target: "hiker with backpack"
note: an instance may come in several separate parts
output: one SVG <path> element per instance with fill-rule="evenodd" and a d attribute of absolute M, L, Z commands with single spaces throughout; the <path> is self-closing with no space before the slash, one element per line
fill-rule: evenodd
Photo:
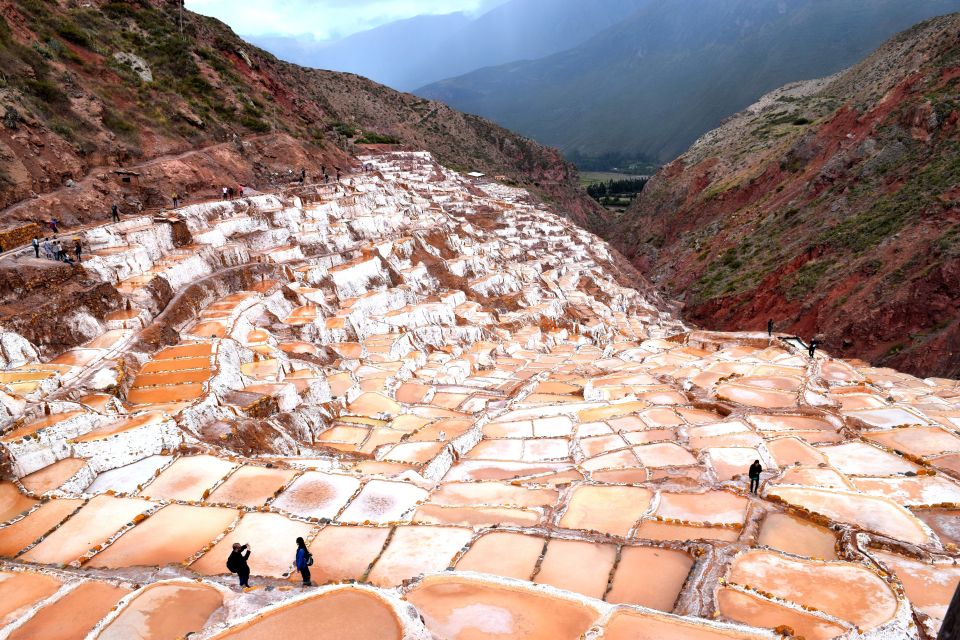
<path fill-rule="evenodd" d="M 296 538 L 297 549 L 295 559 L 295 563 L 296 568 L 300 573 L 302 577 L 302 583 L 304 587 L 312 586 L 310 570 L 309 568 L 313 563 L 313 559 L 312 555 L 307 548 L 302 537 Z"/>
<path fill-rule="evenodd" d="M 238 575 L 239 585 L 242 588 L 250 587 L 248 582 L 250 573 L 250 569 L 247 561 L 250 556 L 251 550 L 249 544 L 234 543 L 232 546 L 232 551 L 227 561 L 226 566 L 229 571 Z"/>

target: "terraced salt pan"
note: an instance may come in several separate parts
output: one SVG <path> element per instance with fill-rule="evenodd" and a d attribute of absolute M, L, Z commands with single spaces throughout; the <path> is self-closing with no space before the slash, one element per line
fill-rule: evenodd
<path fill-rule="evenodd" d="M 0 628 L 12 623 L 27 613 L 30 607 L 56 593 L 61 588 L 62 583 L 54 577 L 32 572 L 0 572 Z"/>
<path fill-rule="evenodd" d="M 533 582 L 549 585 L 591 597 L 601 599 L 606 591 L 608 580 L 616 558 L 616 549 L 614 545 L 599 544 L 587 541 L 559 539 L 555 538 L 548 541 L 545 555 Z"/>
<path fill-rule="evenodd" d="M 295 555 L 296 547 L 295 541 L 298 536 L 308 540 L 316 525 L 291 520 L 279 514 L 251 512 L 244 514 L 238 525 L 200 558 L 191 564 L 191 569 L 203 575 L 218 575 L 228 573 L 226 562 L 234 542 L 250 545 L 251 555 L 248 561 L 252 575 L 279 578 L 289 571 Z"/>
<path fill-rule="evenodd" d="M 100 473 L 86 489 L 86 493 L 102 493 L 108 491 L 113 491 L 119 493 L 132 493 L 138 491 L 141 486 L 154 477 L 155 472 L 170 462 L 173 456 L 155 455 L 146 457 L 138 461 L 128 465 Z"/>
<path fill-rule="evenodd" d="M 888 585 L 878 576 L 865 567 L 850 563 L 823 563 L 796 560 L 767 551 L 750 551 L 739 556 L 734 560 L 728 573 L 728 580 L 741 585 L 748 584 L 757 589 L 800 604 L 806 605 L 852 623 L 864 630 L 875 628 L 893 619 L 898 607 L 896 596 Z"/>
<path fill-rule="evenodd" d="M 667 612 L 671 612 L 694 564 L 693 558 L 683 552 L 653 547 L 625 546 L 622 550 L 610 590 L 605 599 L 610 603 L 639 605 Z"/>
<path fill-rule="evenodd" d="M 74 515 L 37 545 L 21 556 L 23 560 L 46 564 L 71 563 L 82 557 L 91 549 L 103 544 L 116 533 L 140 515 L 154 507 L 154 503 L 145 500 L 130 498 L 119 498 L 107 495 L 101 495 L 92 499 Z"/>
<path fill-rule="evenodd" d="M 656 541 L 666 541 L 673 540 L 678 541 L 715 540 L 729 542 L 736 541 L 740 536 L 740 529 L 727 527 L 693 526 L 659 522 L 651 520 L 643 520 L 632 536 L 637 539 Z"/>
<path fill-rule="evenodd" d="M 781 486 L 767 490 L 768 494 L 827 517 L 838 522 L 859 526 L 867 530 L 916 544 L 927 544 L 930 540 L 927 530 L 919 520 L 903 507 L 885 498 L 834 490 Z"/>
<path fill-rule="evenodd" d="M 709 491 L 704 493 L 661 493 L 655 515 L 665 518 L 693 522 L 711 522 L 717 524 L 743 524 L 749 502 L 746 498 L 726 491 Z"/>
<path fill-rule="evenodd" d="M 907 595 L 914 608 L 935 619 L 942 620 L 945 616 L 952 598 L 960 583 L 960 567 L 950 564 L 933 564 L 882 551 L 870 551 L 885 567 L 895 573 L 903 585 Z"/>
<path fill-rule="evenodd" d="M 566 510 L 559 522 L 559 526 L 571 529 L 590 529 L 621 536 L 626 536 L 640 519 L 649 509 L 653 494 L 650 490 L 638 487 L 622 486 L 579 486 L 574 491 Z"/>
<path fill-rule="evenodd" d="M 278 508 L 303 517 L 322 518 L 333 519 L 347 503 L 361 485 L 360 481 L 350 476 L 309 471 L 298 478 L 278 496 L 272 505 Z"/>
<path fill-rule="evenodd" d="M 349 633 L 350 638 L 358 640 L 402 640 L 404 629 L 392 607 L 380 597 L 372 592 L 355 589 L 338 589 L 283 605 L 215 636 L 216 640 L 270 640 L 281 638 L 288 640 L 339 640 Z"/>
<path fill-rule="evenodd" d="M 215 539 L 235 521 L 240 514 L 232 509 L 169 504 L 123 535 L 118 540 L 97 555 L 88 563 L 90 567 L 105 568 L 116 568 L 136 566 L 162 566 L 185 561 Z"/>
<path fill-rule="evenodd" d="M 891 448 L 917 456 L 923 457 L 936 455 L 948 452 L 960 451 L 960 438 L 938 427 L 913 427 L 883 432 L 864 434 L 865 438 L 879 443 Z"/>
<path fill-rule="evenodd" d="M 37 495 L 41 495 L 51 490 L 61 487 L 67 480 L 71 478 L 86 466 L 86 461 L 78 458 L 65 458 L 57 462 L 22 478 L 21 482 L 25 489 Z"/>
<path fill-rule="evenodd" d="M 46 502 L 25 517 L 4 528 L 0 529 L 0 556 L 11 558 L 50 531 L 63 521 L 83 504 L 83 500 L 73 499 L 58 499 Z"/>
<path fill-rule="evenodd" d="M 283 469 L 274 469 L 246 465 L 241 467 L 235 472 L 208 497 L 207 502 L 214 503 L 236 504 L 251 507 L 260 506 L 275 495 L 279 490 L 296 475 L 295 471 Z"/>
<path fill-rule="evenodd" d="M 614 612 L 607 623 L 601 636 L 602 640 L 663 640 L 667 639 L 688 640 L 768 640 L 770 636 L 759 632 L 741 631 L 699 621 L 654 615 L 627 609 L 621 609 Z"/>
<path fill-rule="evenodd" d="M 545 545 L 545 540 L 539 537 L 510 532 L 492 532 L 484 535 L 472 544 L 466 554 L 461 558 L 456 567 L 458 571 L 471 571 L 524 580 L 530 580 Z"/>
<path fill-rule="evenodd" d="M 869 426 L 877 428 L 893 428 L 901 426 L 922 425 L 927 424 L 927 421 L 915 413 L 899 407 L 894 407 L 890 408 L 861 410 L 847 412 L 846 415 L 861 421 Z"/>
<path fill-rule="evenodd" d="M 540 523 L 541 514 L 536 510 L 496 507 L 445 507 L 428 504 L 418 507 L 412 519 L 415 524 L 445 524 L 481 528 L 491 526 L 504 526 L 533 527 Z"/>
<path fill-rule="evenodd" d="M 448 527 L 406 526 L 398 527 L 389 543 L 367 578 L 372 584 L 385 587 L 398 585 L 403 581 L 421 574 L 442 571 L 448 567 L 459 550 L 470 541 L 473 535 L 471 529 Z"/>
<path fill-rule="evenodd" d="M 757 542 L 760 545 L 768 546 L 778 550 L 798 555 L 827 560 L 837 560 L 836 545 L 837 537 L 828 529 L 787 514 L 771 513 L 764 519 Z"/>
<path fill-rule="evenodd" d="M 0 482 L 0 522 L 6 521 L 28 510 L 39 502 L 38 501 L 23 495 L 13 483 L 9 482 Z"/>
<path fill-rule="evenodd" d="M 755 595 L 725 587 L 717 590 L 717 603 L 720 614 L 726 619 L 751 625 L 772 629 L 783 626 L 789 626 L 795 634 L 809 640 L 833 640 L 848 631 L 846 627 L 802 610 L 791 608 Z"/>
<path fill-rule="evenodd" d="M 960 486 L 956 482 L 941 476 L 918 476 L 916 477 L 869 478 L 857 478 L 851 479 L 858 490 L 869 494 L 887 497 L 900 504 L 907 506 L 928 506 L 940 504 L 960 503 Z"/>
<path fill-rule="evenodd" d="M 208 496 L 207 492 L 219 481 L 234 469 L 237 465 L 213 456 L 202 455 L 180 457 L 168 467 L 152 482 L 141 490 L 141 494 L 155 499 L 172 500 L 199 501 Z"/>
<path fill-rule="evenodd" d="M 318 584 L 348 580 L 358 580 L 365 576 L 369 567 L 380 554 L 391 531 L 387 528 L 344 526 L 327 526 L 322 529 L 309 546 L 314 558 L 314 564 L 311 568 L 312 580 Z"/>
<path fill-rule="evenodd" d="M 739 447 L 721 447 L 707 449 L 711 465 L 720 481 L 730 480 L 738 476 L 746 475 L 752 462 L 763 458 L 756 449 Z"/>
<path fill-rule="evenodd" d="M 633 447 L 633 451 L 643 466 L 655 468 L 660 467 L 696 465 L 697 461 L 690 453 L 675 443 L 657 443 Z"/>
<path fill-rule="evenodd" d="M 182 581 L 154 583 L 142 589 L 123 605 L 118 615 L 112 619 L 93 637 L 97 640 L 164 640 L 186 636 L 203 628 L 213 613 L 223 605 L 223 597 L 220 591 L 207 585 Z"/>
<path fill-rule="evenodd" d="M 787 431 L 836 431 L 836 427 L 826 420 L 807 416 L 785 415 L 749 415 L 746 419 L 759 430 L 776 432 Z"/>
<path fill-rule="evenodd" d="M 28 620 L 9 635 L 8 640 L 33 640 L 39 638 L 46 640 L 83 640 L 99 621 L 109 613 L 119 600 L 130 593 L 129 589 L 97 581 L 86 581 L 52 603 L 45 606 L 38 611 Z"/>
<path fill-rule="evenodd" d="M 780 477 L 769 482 L 777 484 L 793 484 L 823 488 L 834 488 L 844 490 L 853 491 L 857 489 L 847 477 L 831 468 L 794 467 L 783 471 Z"/>
<path fill-rule="evenodd" d="M 556 597 L 527 588 L 485 582 L 479 579 L 456 576 L 432 576 L 426 578 L 405 595 L 405 599 L 412 603 L 423 616 L 428 629 L 436 635 L 447 640 L 578 640 L 599 616 L 598 610 L 577 601 Z"/>
<path fill-rule="evenodd" d="M 409 515 L 417 504 L 427 499 L 428 492 L 412 484 L 377 480 L 372 480 L 365 485 L 359 494 L 344 511 L 338 519 L 342 522 L 373 523 L 383 524 L 402 520 L 405 515 Z"/>
<path fill-rule="evenodd" d="M 824 453 L 832 466 L 842 473 L 856 475 L 884 476 L 908 472 L 915 472 L 919 470 L 918 466 L 898 456 L 861 442 L 852 442 L 840 445 L 821 447 L 820 451 Z"/>
<path fill-rule="evenodd" d="M 537 489 L 522 487 L 500 482 L 482 482 L 476 483 L 448 482 L 443 484 L 430 495 L 430 503 L 447 506 L 488 505 L 523 507 L 537 507 L 555 504 L 560 494 L 554 489 Z"/>

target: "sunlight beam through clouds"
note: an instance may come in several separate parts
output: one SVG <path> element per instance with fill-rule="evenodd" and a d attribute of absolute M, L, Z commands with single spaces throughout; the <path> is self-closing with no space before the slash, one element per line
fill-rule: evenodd
<path fill-rule="evenodd" d="M 296 35 L 311 34 L 318 40 L 335 39 L 387 23 L 420 15 L 437 15 L 459 12 L 476 13 L 502 3 L 506 0 L 186 0 L 186 7 L 193 11 L 220 19 L 242 35 Z"/>

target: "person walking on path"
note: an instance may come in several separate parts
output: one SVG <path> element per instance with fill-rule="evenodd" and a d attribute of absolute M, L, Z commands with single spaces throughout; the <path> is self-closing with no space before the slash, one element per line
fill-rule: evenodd
<path fill-rule="evenodd" d="M 816 351 L 820 344 L 817 339 L 813 339 L 810 344 L 808 348 L 809 358 L 814 359 Z"/>
<path fill-rule="evenodd" d="M 247 561 L 250 557 L 251 551 L 249 544 L 234 543 L 232 546 L 232 551 L 227 561 L 226 565 L 228 570 L 238 575 L 239 583 L 239 587 L 244 588 L 249 587 L 249 582 L 250 569 Z"/>
<path fill-rule="evenodd" d="M 81 258 L 82 248 L 81 241 L 79 237 L 75 237 L 74 240 L 74 251 L 76 258 L 77 263 L 82 262 Z"/>
<path fill-rule="evenodd" d="M 43 242 L 43 248 L 44 254 L 47 259 L 54 259 L 53 248 L 49 238 L 45 238 Z"/>
<path fill-rule="evenodd" d="M 180 207 L 180 197 L 178 192 L 174 192 L 172 196 L 172 198 L 173 208 L 176 209 Z"/>
<path fill-rule="evenodd" d="M 755 460 L 749 468 L 750 492 L 756 494 L 759 488 L 760 478 L 762 470 L 762 467 L 759 460 Z"/>
<path fill-rule="evenodd" d="M 769 319 L 767 325 L 768 337 L 772 338 L 773 336 L 774 327 L 774 323 L 772 319 Z"/>
<path fill-rule="evenodd" d="M 111 208 L 111 220 L 114 224 L 120 222 L 119 207 L 115 202 Z"/>
<path fill-rule="evenodd" d="M 32 241 L 32 245 L 35 252 L 35 257 L 39 259 L 40 249 L 40 243 L 38 237 L 34 236 L 33 240 Z"/>
<path fill-rule="evenodd" d="M 297 549 L 295 559 L 295 563 L 296 569 L 300 572 L 302 579 L 302 585 L 305 587 L 312 586 L 310 570 L 309 568 L 313 563 L 313 559 L 312 555 L 307 548 L 302 537 L 296 538 Z"/>

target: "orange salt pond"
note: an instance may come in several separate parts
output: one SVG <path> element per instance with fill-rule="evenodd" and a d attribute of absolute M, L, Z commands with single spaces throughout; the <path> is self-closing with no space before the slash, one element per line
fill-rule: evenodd
<path fill-rule="evenodd" d="M 279 578 L 289 570 L 296 550 L 293 542 L 297 537 L 310 538 L 310 533 L 316 528 L 312 524 L 291 520 L 279 514 L 253 512 L 244 514 L 236 528 L 229 533 L 200 558 L 191 564 L 192 570 L 205 575 L 218 575 L 228 573 L 225 565 L 234 542 L 251 545 L 252 553 L 248 562 L 253 575 Z"/>
<path fill-rule="evenodd" d="M 897 599 L 890 586 L 877 575 L 865 567 L 849 563 L 827 563 L 797 560 L 766 551 L 749 551 L 739 556 L 733 561 L 727 575 L 727 581 L 741 585 L 749 585 L 753 588 L 796 603 L 808 606 L 854 624 L 864 630 L 876 628 L 892 619 L 897 610 Z"/>
<path fill-rule="evenodd" d="M 340 589 L 290 603 L 262 614 L 249 621 L 215 636 L 216 640 L 273 640 L 280 637 L 286 640 L 340 640 L 348 635 L 351 640 L 400 640 L 403 636 L 403 628 L 391 606 L 376 594 L 358 589 Z"/>
<path fill-rule="evenodd" d="M 36 546 L 22 555 L 21 559 L 32 562 L 48 564 L 69 563 L 79 559 L 91 549 L 103 544 L 117 532 L 139 515 L 153 508 L 155 504 L 145 500 L 130 498 L 116 498 L 105 494 L 94 498 Z"/>
<path fill-rule="evenodd" d="M 37 540 L 59 524 L 83 504 L 83 500 L 58 499 L 48 501 L 25 517 L 6 527 L 0 529 L 0 556 L 12 558 L 29 545 Z"/>
<path fill-rule="evenodd" d="M 929 542 L 929 536 L 921 522 L 905 508 L 885 498 L 847 492 L 804 487 L 779 486 L 769 489 L 767 493 L 836 521 L 860 526 L 864 529 L 916 544 L 925 544 Z"/>
<path fill-rule="evenodd" d="M 796 407 L 797 403 L 797 394 L 790 392 L 729 383 L 719 385 L 716 389 L 717 398 L 748 406 L 771 409 Z"/>
<path fill-rule="evenodd" d="M 685 449 L 674 443 L 658 443 L 633 447 L 633 452 L 643 466 L 654 468 L 672 466 L 685 466 L 698 464 L 696 458 Z"/>
<path fill-rule="evenodd" d="M 596 530 L 615 535 L 626 536 L 643 514 L 648 511 L 653 494 L 650 490 L 638 487 L 622 486 L 580 486 L 575 489 L 569 504 L 559 523 L 561 527 L 572 529 Z"/>
<path fill-rule="evenodd" d="M 41 609 L 24 624 L 11 633 L 7 640 L 34 640 L 39 637 L 48 640 L 83 640 L 98 622 L 109 613 L 119 600 L 130 593 L 129 589 L 97 581 L 89 581 L 83 583 L 59 599 Z"/>
<path fill-rule="evenodd" d="M 430 496 L 430 503 L 446 506 L 491 505 L 522 507 L 532 507 L 553 505 L 557 500 L 560 494 L 554 489 L 532 489 L 499 482 L 487 482 L 471 483 L 449 482 L 440 485 Z"/>
<path fill-rule="evenodd" d="M 447 527 L 407 526 L 397 528 L 393 537 L 370 573 L 368 579 L 372 584 L 385 587 L 396 586 L 405 580 L 421 574 L 442 571 L 448 567 L 459 550 L 471 540 L 473 534 L 470 529 Z"/>
<path fill-rule="evenodd" d="M 36 420 L 4 434 L 0 441 L 7 442 L 11 442 L 28 435 L 32 435 L 42 430 L 74 418 L 83 414 L 83 411 L 71 411 L 69 412 L 52 414 Z"/>
<path fill-rule="evenodd" d="M 742 524 L 746 516 L 746 512 L 749 500 L 741 496 L 725 491 L 712 491 L 704 493 L 692 493 L 688 494 L 672 493 L 662 493 L 655 514 L 664 518 L 694 522 L 710 522 L 718 524 Z"/>
<path fill-rule="evenodd" d="M 162 566 L 187 560 L 221 534 L 238 517 L 238 512 L 230 509 L 171 504 L 163 508 L 122 536 L 89 562 L 88 566 L 99 568 L 117 568 L 135 566 Z"/>
<path fill-rule="evenodd" d="M 599 599 L 603 597 L 616 557 L 616 546 L 576 540 L 554 539 L 548 542 L 546 552 L 533 582 L 549 585 Z"/>
<path fill-rule="evenodd" d="M 793 516 L 785 514 L 772 513 L 766 517 L 761 527 L 757 544 L 768 546 L 779 550 L 798 555 L 827 560 L 837 560 L 836 548 L 837 537 L 828 529 Z"/>
<path fill-rule="evenodd" d="M 888 570 L 895 573 L 903 585 L 906 594 L 914 608 L 935 619 L 942 620 L 945 616 L 951 600 L 960 582 L 960 567 L 950 564 L 932 564 L 882 551 L 870 551 Z"/>
<path fill-rule="evenodd" d="M 192 632 L 198 632 L 205 626 L 213 613 L 223 605 L 223 595 L 216 589 L 206 585 L 191 582 L 177 581 L 155 583 L 144 588 L 123 606 L 116 618 L 112 620 L 94 637 L 98 640 L 129 640 L 134 637 L 140 640 L 166 640 L 183 637 Z"/>
<path fill-rule="evenodd" d="M 26 489 L 35 494 L 40 495 L 57 488 L 86 466 L 86 461 L 78 458 L 66 458 L 22 478 L 21 482 Z"/>
<path fill-rule="evenodd" d="M 946 452 L 960 451 L 960 438 L 940 428 L 912 427 L 883 432 L 863 434 L 865 438 L 895 449 L 917 456 L 923 457 L 937 455 Z"/>
<path fill-rule="evenodd" d="M 773 457 L 778 466 L 782 468 L 796 464 L 814 466 L 827 461 L 822 452 L 812 447 L 800 438 L 794 437 L 785 437 L 767 441 L 766 447 Z"/>
<path fill-rule="evenodd" d="M 157 478 L 141 490 L 141 494 L 155 499 L 197 501 L 204 498 L 207 491 L 216 483 L 237 466 L 233 463 L 208 455 L 181 457 L 165 468 Z"/>
<path fill-rule="evenodd" d="M 30 607 L 36 603 L 56 593 L 62 585 L 60 581 L 50 576 L 32 572 L 0 572 L 0 628 L 5 626 L 17 620 L 27 613 Z"/>
<path fill-rule="evenodd" d="M 540 556 L 544 549 L 545 540 L 538 537 L 510 532 L 492 532 L 483 536 L 471 545 L 469 551 L 461 558 L 456 567 L 457 571 L 472 571 L 525 580 L 530 579 Z"/>
<path fill-rule="evenodd" d="M 652 547 L 632 547 L 624 546 L 622 550 L 610 590 L 605 599 L 610 603 L 639 605 L 668 612 L 672 610 L 694 563 L 693 559 L 684 552 Z"/>
<path fill-rule="evenodd" d="M 600 637 L 603 640 L 768 640 L 769 636 L 765 634 L 729 629 L 709 624 L 705 621 L 674 618 L 638 612 L 626 609 L 621 609 L 614 612 L 607 623 L 603 633 Z"/>
<path fill-rule="evenodd" d="M 4 522 L 28 510 L 38 503 L 38 501 L 23 495 L 16 486 L 11 482 L 0 482 L 0 522 Z"/>
<path fill-rule="evenodd" d="M 252 466 L 242 466 L 235 472 L 209 496 L 206 502 L 234 504 L 250 507 L 254 507 L 262 505 L 296 475 L 296 471 Z"/>
<path fill-rule="evenodd" d="M 467 526 L 477 528 L 496 525 L 507 526 L 529 527 L 536 526 L 540 520 L 540 513 L 531 510 L 500 507 L 448 507 L 428 504 L 418 507 L 411 521 L 420 524 L 445 524 Z"/>
<path fill-rule="evenodd" d="M 785 625 L 793 629 L 795 634 L 809 640 L 833 640 L 848 631 L 848 627 L 842 626 L 812 613 L 788 607 L 752 594 L 745 593 L 725 587 L 717 590 L 717 603 L 719 611 L 724 618 L 760 627 L 774 628 Z"/>
<path fill-rule="evenodd" d="M 380 554 L 391 530 L 387 528 L 326 526 L 309 545 L 315 561 L 311 569 L 313 581 L 319 584 L 349 580 L 359 580 L 365 576 L 370 565 Z"/>
<path fill-rule="evenodd" d="M 640 539 L 659 541 L 675 540 L 679 541 L 698 540 L 717 540 L 730 542 L 738 540 L 741 530 L 736 528 L 679 525 L 648 520 L 644 520 L 636 530 L 633 537 Z"/>
<path fill-rule="evenodd" d="M 494 584 L 461 576 L 433 576 L 425 579 L 404 597 L 423 615 L 427 627 L 433 634 L 446 640 L 577 640 L 587 631 L 600 614 L 593 608 L 575 601 L 551 596 L 532 589 Z"/>

